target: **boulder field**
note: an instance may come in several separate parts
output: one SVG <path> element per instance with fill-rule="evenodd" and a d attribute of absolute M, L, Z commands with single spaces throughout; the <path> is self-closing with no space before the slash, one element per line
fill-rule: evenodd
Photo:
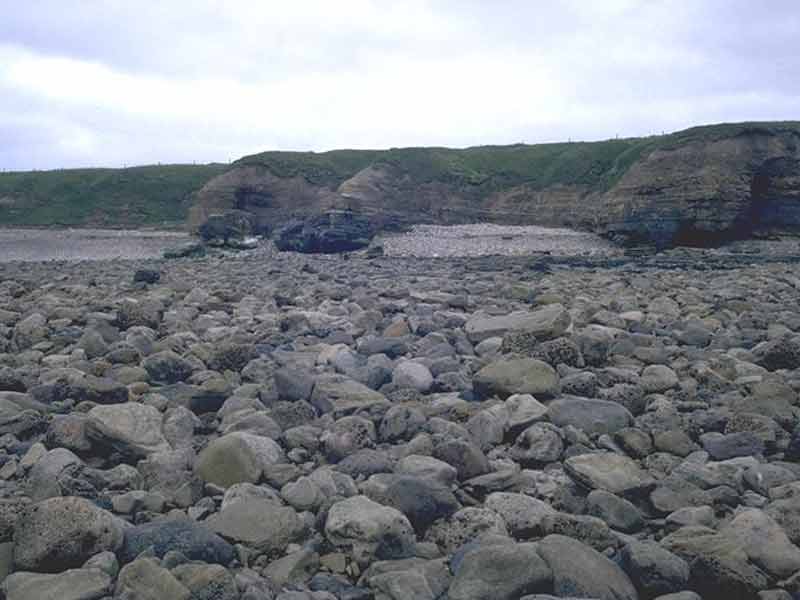
<path fill-rule="evenodd" d="M 522 258 L 420 259 L 280 253 L 270 249 L 169 260 L 0 264 L 0 580 L 6 600 L 544 600 L 554 598 L 613 600 L 784 600 L 800 594 L 800 268 L 794 243 L 779 252 L 675 251 L 642 258 Z"/>

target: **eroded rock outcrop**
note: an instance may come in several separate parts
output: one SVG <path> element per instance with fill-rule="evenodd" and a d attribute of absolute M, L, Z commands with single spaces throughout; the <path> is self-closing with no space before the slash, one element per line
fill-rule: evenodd
<path fill-rule="evenodd" d="M 554 144 L 547 148 L 523 145 L 455 150 L 428 148 L 379 151 L 336 151 L 328 153 L 267 153 L 241 159 L 227 172 L 211 180 L 197 194 L 188 221 L 196 229 L 213 213 L 233 209 L 251 213 L 256 233 L 274 230 L 299 219 L 304 223 L 294 229 L 305 241 L 300 247 L 312 247 L 319 226 L 318 217 L 348 210 L 365 221 L 365 230 L 377 231 L 420 223 L 448 224 L 486 221 L 499 223 L 569 227 L 600 232 L 622 243 L 669 245 L 709 245 L 767 232 L 800 231 L 800 125 L 789 122 L 708 126 L 651 138 L 606 141 L 586 144 Z M 345 232 L 344 240 L 356 240 L 364 236 Z"/>

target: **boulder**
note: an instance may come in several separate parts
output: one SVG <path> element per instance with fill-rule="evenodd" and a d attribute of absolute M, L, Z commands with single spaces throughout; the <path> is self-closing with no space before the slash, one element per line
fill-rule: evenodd
<path fill-rule="evenodd" d="M 662 540 L 661 544 L 668 550 L 684 559 L 690 566 L 690 578 L 689 587 L 699 593 L 704 600 L 724 600 L 728 598 L 753 598 L 760 591 L 767 589 L 769 578 L 761 569 L 749 561 L 747 554 L 739 541 L 727 536 L 717 534 L 713 529 L 697 526 L 689 526 L 680 529 Z"/>
<path fill-rule="evenodd" d="M 537 545 L 533 543 L 519 543 L 479 545 L 465 554 L 459 563 L 448 591 L 448 599 L 453 600 L 516 600 L 526 594 L 550 591 L 552 582 L 552 571 L 537 551 Z"/>
<path fill-rule="evenodd" d="M 127 565 L 121 570 L 115 586 L 115 598 L 123 598 L 127 600 L 190 600 L 192 592 L 183 585 L 166 569 L 162 567 L 155 561 L 149 558 L 140 558 Z"/>
<path fill-rule="evenodd" d="M 554 424 L 560 427 L 572 426 L 582 430 L 588 434 L 611 434 L 632 424 L 633 416 L 625 407 L 615 402 L 593 399 L 574 397 L 563 397 L 548 404 L 548 418 Z"/>
<path fill-rule="evenodd" d="M 110 513 L 96 506 L 89 501 L 79 497 L 57 497 L 27 506 L 18 520 L 15 531 L 14 561 L 19 570 L 54 573 L 81 566 L 88 558 L 102 551 L 116 551 L 123 543 L 123 524 Z"/>
<path fill-rule="evenodd" d="M 620 565 L 629 576 L 637 589 L 642 600 L 649 600 L 662 595 L 679 592 L 686 589 L 689 581 L 690 573 L 689 565 L 682 559 L 655 542 L 631 541 L 622 548 Z"/>
<path fill-rule="evenodd" d="M 373 560 L 394 560 L 414 556 L 415 538 L 412 526 L 408 519 L 397 509 L 379 504 L 364 496 L 355 496 L 334 504 L 329 511 L 325 525 L 325 535 L 333 545 L 352 548 L 353 556 L 359 564 L 367 564 Z"/>
<path fill-rule="evenodd" d="M 284 460 L 283 452 L 279 445 L 272 439 L 243 432 L 232 432 L 213 441 L 198 455 L 194 472 L 204 481 L 224 487 L 228 487 L 237 483 L 246 482 L 255 483 L 259 481 L 266 467 Z"/>
<path fill-rule="evenodd" d="M 237 210 L 228 210 L 217 214 L 212 214 L 198 227 L 198 232 L 203 240 L 212 245 L 226 245 L 242 242 L 253 234 L 253 218 L 251 214 L 245 211 Z"/>
<path fill-rule="evenodd" d="M 501 316 L 493 316 L 475 315 L 467 321 L 464 328 L 471 342 L 476 343 L 495 337 L 502 337 L 509 333 L 509 340 L 504 340 L 504 346 L 510 345 L 509 352 L 514 351 L 515 344 L 532 339 L 541 341 L 558 337 L 564 334 L 572 324 L 571 316 L 561 304 L 554 304 L 533 312 L 523 311 Z"/>
<path fill-rule="evenodd" d="M 219 565 L 191 564 L 182 564 L 172 569 L 172 573 L 177 580 L 191 592 L 190 600 L 239 600 L 241 597 L 237 588 L 234 576 L 230 571 Z"/>
<path fill-rule="evenodd" d="M 153 380 L 157 382 L 172 384 L 186 380 L 192 373 L 194 369 L 190 362 L 174 352 L 167 350 L 150 355 L 143 361 L 142 365 Z"/>
<path fill-rule="evenodd" d="M 335 418 L 348 415 L 357 411 L 390 403 L 385 396 L 354 380 L 342 375 L 332 374 L 326 374 L 320 376 L 316 379 L 311 397 L 311 404 L 322 413 L 332 413 Z"/>
<path fill-rule="evenodd" d="M 368 246 L 375 232 L 369 220 L 362 216 L 347 212 L 332 212 L 327 214 L 291 221 L 277 230 L 274 237 L 275 246 L 282 251 L 290 251 L 306 253 L 336 253 L 353 251 Z"/>
<path fill-rule="evenodd" d="M 133 458 L 143 458 L 153 453 L 171 450 L 171 448 L 162 432 L 162 415 L 157 409 L 151 406 L 129 402 L 128 403 L 94 407 L 88 414 L 87 427 L 88 436 L 102 446 L 113 448 L 124 455 Z"/>
<path fill-rule="evenodd" d="M 727 525 L 720 530 L 720 534 L 738 543 L 751 562 L 773 577 L 779 579 L 786 579 L 800 570 L 800 549 L 791 542 L 779 524 L 763 511 L 755 508 L 749 508 L 740 511 Z"/>
<path fill-rule="evenodd" d="M 504 400 L 510 396 L 517 394 L 529 394 L 543 399 L 555 397 L 559 392 L 559 378 L 554 369 L 548 364 L 536 359 L 501 359 L 486 366 L 479 371 L 473 379 L 473 386 L 476 393 L 481 399 L 496 396 Z"/>
<path fill-rule="evenodd" d="M 130 562 L 147 549 L 152 548 L 154 556 L 162 559 L 167 552 L 178 551 L 190 560 L 227 565 L 235 558 L 234 547 L 210 530 L 207 525 L 187 518 L 161 519 L 125 529 L 123 544 L 118 553 L 122 563 Z"/>
<path fill-rule="evenodd" d="M 520 493 L 494 492 L 486 498 L 485 507 L 495 512 L 501 516 L 507 525 L 509 533 L 517 539 L 527 539 L 539 535 L 542 529 L 542 521 L 545 516 L 557 512 L 550 505 L 543 501 Z"/>
<path fill-rule="evenodd" d="M 110 593 L 112 585 L 112 579 L 107 573 L 95 568 L 68 570 L 58 574 L 46 574 L 26 572 L 17 572 L 6 578 L 2 585 L 6 600 L 98 600 L 106 596 Z"/>
<path fill-rule="evenodd" d="M 253 548 L 260 552 L 283 552 L 288 544 L 299 539 L 304 530 L 305 526 L 293 508 L 281 505 L 275 502 L 252 497 L 245 497 L 225 505 L 220 512 L 210 517 L 206 522 L 209 528 L 222 537 L 234 543 L 240 543 Z"/>
<path fill-rule="evenodd" d="M 538 552 L 552 571 L 553 590 L 556 596 L 567 597 L 592 598 L 596 600 L 638 600 L 638 595 L 632 582 L 622 569 L 602 554 L 577 540 L 560 535 L 548 535 L 538 545 Z"/>
<path fill-rule="evenodd" d="M 585 454 L 568 458 L 564 463 L 564 469 L 578 484 L 590 489 L 601 489 L 617 495 L 635 494 L 645 491 L 649 491 L 657 483 L 650 474 L 639 467 L 635 461 L 623 455 L 606 452 L 605 453 Z"/>

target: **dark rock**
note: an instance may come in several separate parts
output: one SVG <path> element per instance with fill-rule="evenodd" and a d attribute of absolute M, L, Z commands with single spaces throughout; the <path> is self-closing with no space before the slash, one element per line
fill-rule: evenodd
<path fill-rule="evenodd" d="M 630 502 L 604 490 L 594 490 L 587 496 L 587 509 L 590 514 L 600 518 L 607 523 L 613 529 L 627 533 L 634 533 L 641 530 L 645 525 L 644 520 L 639 510 Z"/>
<path fill-rule="evenodd" d="M 158 282 L 161 277 L 161 272 L 149 269 L 140 269 L 135 272 L 133 278 L 133 282 L 140 282 L 149 284 L 153 284 Z"/>
<path fill-rule="evenodd" d="M 417 534 L 421 536 L 433 522 L 438 519 L 448 517 L 459 510 L 460 506 L 454 495 L 445 487 L 433 481 L 416 477 L 400 476 L 393 480 L 386 490 L 386 503 L 399 510 L 409 519 Z"/>
<path fill-rule="evenodd" d="M 180 517 L 179 519 L 164 519 L 130 528 L 125 531 L 124 542 L 118 553 L 120 560 L 123 564 L 132 561 L 141 553 L 151 547 L 156 557 L 163 558 L 166 553 L 172 551 L 180 552 L 190 560 L 227 565 L 234 559 L 235 553 L 232 546 L 201 523 Z"/>
<path fill-rule="evenodd" d="M 199 228 L 199 234 L 205 241 L 213 245 L 217 244 L 222 245 L 226 245 L 231 242 L 242 241 L 253 233 L 253 219 L 249 212 L 237 210 L 229 210 L 219 214 L 210 215 L 204 223 Z"/>
<path fill-rule="evenodd" d="M 705 450 L 716 460 L 726 460 L 737 457 L 746 456 L 754 456 L 763 454 L 764 450 L 764 445 L 761 439 L 757 436 L 750 432 L 740 432 L 725 435 L 719 434 L 707 434 L 701 437 L 701 441 Z"/>
<path fill-rule="evenodd" d="M 679 592 L 685 589 L 688 583 L 690 574 L 689 565 L 681 558 L 665 549 L 655 542 L 648 542 L 632 541 L 622 548 L 620 564 L 629 576 L 639 592 L 641 600 L 649 600 L 661 595 Z"/>
<path fill-rule="evenodd" d="M 560 597 L 581 597 L 602 600 L 638 600 L 638 595 L 634 586 L 624 571 L 609 559 L 581 542 L 561 535 L 549 535 L 539 543 L 539 553 L 553 571 L 553 592 Z"/>
<path fill-rule="evenodd" d="M 291 221 L 276 231 L 274 241 L 277 248 L 282 251 L 290 251 L 308 253 L 336 253 L 353 251 L 368 246 L 375 232 L 369 221 L 364 217 L 350 213 L 331 213 L 302 220 Z"/>

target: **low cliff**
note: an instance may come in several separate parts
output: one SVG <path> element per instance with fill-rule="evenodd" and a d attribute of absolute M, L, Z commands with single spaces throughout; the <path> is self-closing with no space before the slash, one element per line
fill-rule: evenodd
<path fill-rule="evenodd" d="M 198 193 L 190 214 L 190 225 L 197 226 L 209 213 L 233 207 L 254 213 L 263 232 L 294 217 L 310 216 L 336 209 L 350 209 L 369 218 L 378 229 L 417 223 L 461 223 L 478 221 L 572 227 L 600 232 L 623 242 L 653 242 L 659 244 L 710 244 L 769 231 L 800 232 L 800 122 L 719 125 L 695 128 L 670 135 L 599 142 L 476 147 L 466 149 L 424 148 L 316 153 L 269 152 L 239 159 L 228 172 L 209 181 Z"/>
<path fill-rule="evenodd" d="M 194 230 L 210 215 L 232 207 L 251 212 L 260 232 L 268 232 L 292 219 L 349 209 L 368 218 L 374 228 L 394 228 L 416 223 L 463 223 L 480 221 L 570 227 L 603 233 L 622 242 L 669 244 L 712 244 L 765 232 L 800 232 L 800 122 L 727 124 L 699 127 L 668 135 L 597 142 L 473 147 L 468 149 L 410 148 L 377 151 L 343 150 L 322 153 L 270 152 L 245 157 L 230 165 L 188 165 L 14 173 L 0 173 L 0 226 L 46 225 L 134 227 L 188 224 Z"/>

